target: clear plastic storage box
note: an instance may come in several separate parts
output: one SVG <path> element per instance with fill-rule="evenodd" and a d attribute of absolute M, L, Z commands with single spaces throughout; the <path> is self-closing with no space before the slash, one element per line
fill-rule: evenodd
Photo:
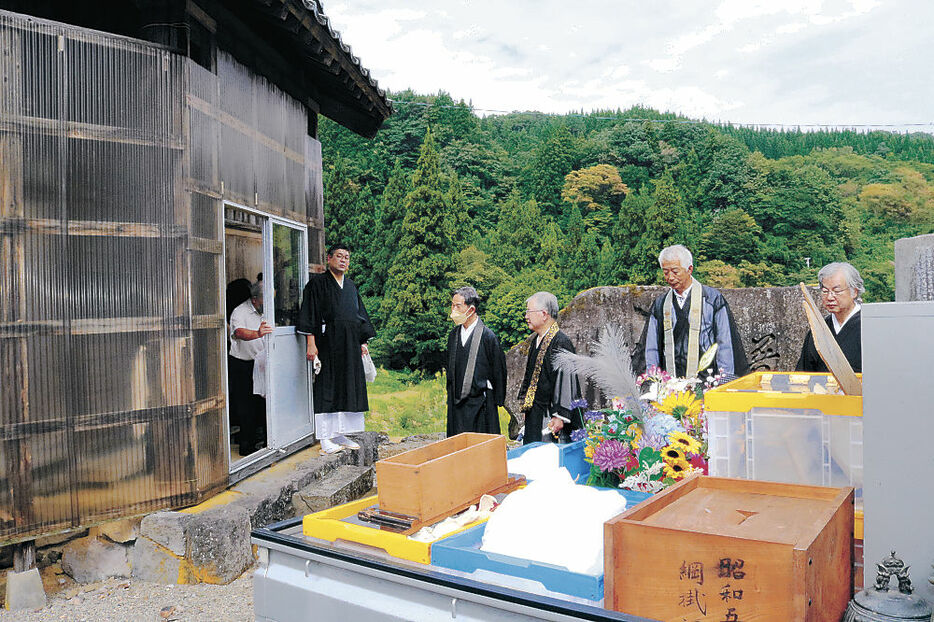
<path fill-rule="evenodd" d="M 710 475 L 834 487 L 852 486 L 855 490 L 857 510 L 861 515 L 863 474 L 862 397 L 842 394 L 832 374 L 756 372 L 706 392 L 705 403 L 709 435 Z"/>

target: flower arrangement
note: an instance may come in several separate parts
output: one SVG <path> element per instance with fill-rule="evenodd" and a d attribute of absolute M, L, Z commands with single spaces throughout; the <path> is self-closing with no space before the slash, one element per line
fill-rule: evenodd
<path fill-rule="evenodd" d="M 707 472 L 708 450 L 703 404 L 703 391 L 720 383 L 721 376 L 710 376 L 706 380 L 673 378 L 663 370 L 653 367 L 636 379 L 637 386 L 648 386 L 637 408 L 615 397 L 610 408 L 596 411 L 588 409 L 584 414 L 585 427 L 577 431 L 571 440 L 585 440 L 585 458 L 591 465 L 588 485 L 622 488 L 654 493 L 693 473 Z M 587 408 L 582 399 L 580 406 Z"/>

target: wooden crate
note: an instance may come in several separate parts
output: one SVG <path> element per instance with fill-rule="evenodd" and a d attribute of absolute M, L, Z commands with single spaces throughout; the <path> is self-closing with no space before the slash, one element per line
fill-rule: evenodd
<path fill-rule="evenodd" d="M 687 479 L 605 523 L 605 606 L 609 609 L 666 621 L 738 622 L 743 621 L 839 621 L 852 595 L 854 497 L 853 488 L 831 488 L 735 479 L 696 476 Z"/>
<path fill-rule="evenodd" d="M 422 523 L 430 523 L 465 508 L 484 494 L 506 486 L 508 480 L 505 437 L 500 435 L 473 433 L 464 433 L 376 462 L 375 466 L 378 483 L 379 506 L 381 510 L 403 514 L 417 518 Z"/>

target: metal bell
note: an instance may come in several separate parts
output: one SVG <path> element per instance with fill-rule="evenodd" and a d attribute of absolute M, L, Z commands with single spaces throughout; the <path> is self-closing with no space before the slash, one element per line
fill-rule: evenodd
<path fill-rule="evenodd" d="M 874 587 L 859 592 L 850 602 L 843 618 L 843 622 L 900 622 L 905 620 L 932 622 L 932 608 L 924 599 L 912 595 L 912 588 L 909 576 L 909 567 L 893 552 L 877 566 L 877 575 Z M 898 580 L 898 591 L 890 591 L 889 586 L 893 576 Z"/>

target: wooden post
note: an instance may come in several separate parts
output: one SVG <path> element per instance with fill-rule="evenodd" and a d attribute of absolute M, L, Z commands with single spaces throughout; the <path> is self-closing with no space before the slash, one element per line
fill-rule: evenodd
<path fill-rule="evenodd" d="M 0 254 L 0 322 L 4 323 L 21 321 L 26 318 L 26 290 L 27 270 L 23 234 L 3 236 Z M 29 376 L 27 336 L 12 339 L 0 346 L 0 384 L 3 388 L 7 421 L 13 423 L 25 423 L 30 419 L 29 406 Z M 32 482 L 32 458 L 30 446 L 25 439 L 1 443 L 11 490 L 13 525 L 14 532 L 25 531 L 32 527 L 35 521 Z M 25 214 L 23 188 L 23 150 L 22 137 L 15 134 L 4 134 L 0 139 L 0 221 L 11 219 L 22 219 Z M 0 40 L 0 75 L 6 83 L 4 89 L 5 109 L 20 113 L 23 87 L 22 68 L 18 54 L 18 32 L 10 28 Z"/>
<path fill-rule="evenodd" d="M 13 552 L 13 572 L 24 572 L 30 570 L 35 567 L 36 559 L 35 540 L 28 540 L 14 545 Z"/>

